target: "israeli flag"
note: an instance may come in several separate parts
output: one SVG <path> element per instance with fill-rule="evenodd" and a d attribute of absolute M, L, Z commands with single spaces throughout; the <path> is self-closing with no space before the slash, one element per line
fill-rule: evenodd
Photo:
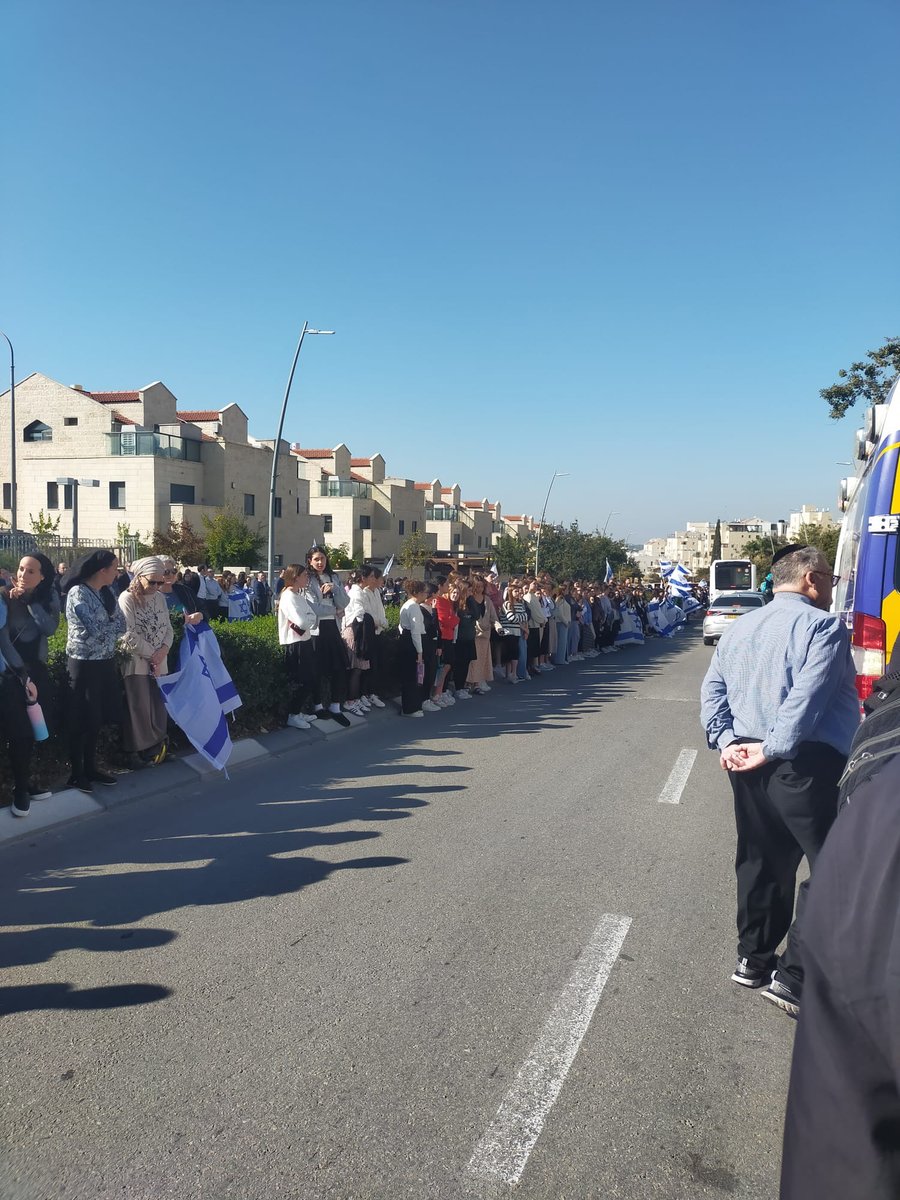
<path fill-rule="evenodd" d="M 179 670 L 171 674 L 157 679 L 163 702 L 170 717 L 184 732 L 195 749 L 216 769 L 225 770 L 232 748 L 226 715 L 242 703 L 222 661 L 217 641 L 208 624 L 202 622 L 196 626 L 186 626 L 179 653 Z"/>
<path fill-rule="evenodd" d="M 498 566 L 496 560 L 491 565 L 489 573 L 495 575 L 499 578 L 499 571 Z"/>
<path fill-rule="evenodd" d="M 395 558 L 394 554 L 392 554 L 387 562 L 384 566 L 383 571 L 383 576 L 388 577 L 393 569 Z"/>
<path fill-rule="evenodd" d="M 702 607 L 699 601 L 693 595 L 689 595 L 684 598 L 683 608 L 683 612 L 687 614 L 696 610 Z"/>
<path fill-rule="evenodd" d="M 674 569 L 674 566 L 671 561 L 659 559 L 659 565 L 660 575 L 664 578 L 668 578 Z"/>
<path fill-rule="evenodd" d="M 684 597 L 691 594 L 691 588 L 690 584 L 677 580 L 674 575 L 669 577 L 668 592 L 669 596 L 677 596 Z"/>
<path fill-rule="evenodd" d="M 611 567 L 608 558 L 606 560 L 606 570 L 605 575 L 604 582 L 608 584 L 613 580 L 613 571 Z"/>
<path fill-rule="evenodd" d="M 243 621 L 252 619 L 253 615 L 251 603 L 251 594 L 248 589 L 237 589 L 227 594 L 228 616 L 228 621 Z"/>

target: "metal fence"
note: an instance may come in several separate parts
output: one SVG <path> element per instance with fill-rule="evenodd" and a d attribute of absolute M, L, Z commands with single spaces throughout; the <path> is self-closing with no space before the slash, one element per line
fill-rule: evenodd
<path fill-rule="evenodd" d="M 138 556 L 138 542 L 136 538 L 117 544 L 104 543 L 96 539 L 80 538 L 76 540 L 54 534 L 34 534 L 19 531 L 15 533 L 0 528 L 0 564 L 8 567 L 16 565 L 22 556 L 39 552 L 46 555 L 55 565 L 61 562 L 71 564 L 77 557 L 97 549 L 108 549 L 113 551 L 121 563 L 129 563 Z"/>

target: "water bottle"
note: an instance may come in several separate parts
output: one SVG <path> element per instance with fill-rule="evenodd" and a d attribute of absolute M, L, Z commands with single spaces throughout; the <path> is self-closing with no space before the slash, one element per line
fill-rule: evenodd
<path fill-rule="evenodd" d="M 36 741 L 46 741 L 49 737 L 49 733 L 41 706 L 37 701 L 32 702 L 26 702 L 26 709 L 32 728 L 33 735 Z"/>

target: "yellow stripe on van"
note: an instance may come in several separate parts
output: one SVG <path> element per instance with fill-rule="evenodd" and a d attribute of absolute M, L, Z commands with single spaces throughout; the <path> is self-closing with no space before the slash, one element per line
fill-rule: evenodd
<path fill-rule="evenodd" d="M 888 660 L 897 637 L 900 632 L 900 592 L 894 590 L 882 601 L 882 618 L 886 627 L 886 660 Z"/>
<path fill-rule="evenodd" d="M 875 461 L 876 463 L 886 454 L 890 451 L 896 449 L 900 448 L 900 442 L 895 442 L 885 447 L 879 454 Z"/>

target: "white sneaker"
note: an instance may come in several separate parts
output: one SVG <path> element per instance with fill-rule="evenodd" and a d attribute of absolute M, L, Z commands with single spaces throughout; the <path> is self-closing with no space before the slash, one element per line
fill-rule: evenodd
<path fill-rule="evenodd" d="M 300 714 L 289 714 L 287 718 L 286 725 L 289 727 L 307 731 L 310 727 L 309 722 Z"/>
<path fill-rule="evenodd" d="M 401 714 L 405 717 L 414 718 L 420 718 L 424 717 L 424 713 L 421 708 L 420 710 L 414 711 L 410 713 L 405 713 Z"/>
<path fill-rule="evenodd" d="M 378 708 L 385 708 L 386 706 L 383 700 L 376 695 L 372 694 L 367 697 L 367 698 L 370 705 Z"/>
<path fill-rule="evenodd" d="M 462 689 L 457 689 L 455 696 L 457 700 L 470 700 L 472 696 L 470 691 L 464 688 Z"/>
<path fill-rule="evenodd" d="M 349 712 L 354 715 L 362 717 L 366 716 L 366 711 L 361 706 L 358 701 L 346 701 L 342 707 L 344 712 Z"/>
<path fill-rule="evenodd" d="M 444 702 L 444 707 L 450 707 L 454 706 L 456 701 L 453 695 L 449 693 L 442 693 L 442 698 Z"/>
<path fill-rule="evenodd" d="M 367 697 L 360 697 L 357 703 L 367 712 L 370 711 L 371 707 L 372 707 Z"/>
<path fill-rule="evenodd" d="M 504 672 L 502 667 L 493 667 L 493 673 L 494 677 L 501 680 L 504 678 Z"/>
<path fill-rule="evenodd" d="M 475 689 L 479 694 L 483 695 L 488 693 L 492 690 L 488 684 L 482 682 L 476 685 Z"/>
<path fill-rule="evenodd" d="M 514 675 L 506 676 L 506 682 L 511 685 L 515 685 L 519 682 L 518 678 Z"/>
<path fill-rule="evenodd" d="M 553 672 L 555 669 L 551 664 L 547 663 L 543 665 L 543 670 L 547 672 Z"/>
<path fill-rule="evenodd" d="M 433 701 L 429 699 L 422 702 L 422 710 L 426 712 L 433 712 L 440 711 L 441 706 Z"/>
<path fill-rule="evenodd" d="M 317 720 L 317 716 L 314 712 L 313 714 L 300 714 L 304 720 L 309 723 L 313 723 Z"/>

